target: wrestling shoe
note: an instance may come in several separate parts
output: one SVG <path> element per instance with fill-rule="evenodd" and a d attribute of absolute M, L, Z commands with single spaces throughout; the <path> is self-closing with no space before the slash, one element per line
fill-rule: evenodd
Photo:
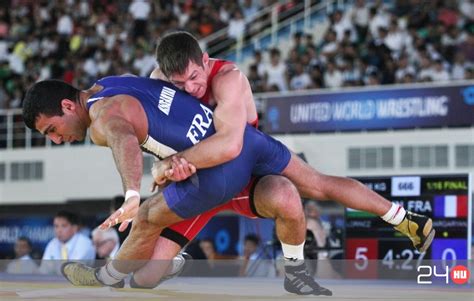
<path fill-rule="evenodd" d="M 299 295 L 317 295 L 332 296 L 332 292 L 325 288 L 320 286 L 314 279 L 306 270 L 306 266 L 304 262 L 302 264 L 294 266 L 290 265 L 285 265 L 285 274 L 284 287 L 286 291 Z"/>
<path fill-rule="evenodd" d="M 165 281 L 179 276 L 184 270 L 188 270 L 192 264 L 192 259 L 193 259 L 191 255 L 185 252 L 181 252 L 173 258 L 172 263 L 171 270 L 169 274 L 163 275 L 161 279 L 157 282 L 155 286 L 151 287 L 143 286 L 137 283 L 133 276 L 130 280 L 130 287 L 134 288 L 149 289 L 156 287 Z"/>
<path fill-rule="evenodd" d="M 402 222 L 398 225 L 393 228 L 397 230 L 410 238 L 415 248 L 421 253 L 425 252 L 430 246 L 435 235 L 435 231 L 432 225 L 432 219 L 426 216 L 413 213 L 408 210 Z"/>
<path fill-rule="evenodd" d="M 179 276 L 184 270 L 188 270 L 190 267 L 192 263 L 192 259 L 193 259 L 191 255 L 185 252 L 182 252 L 173 258 L 172 266 L 173 265 L 171 270 L 169 274 L 163 276 L 157 285 L 158 285 L 165 281 Z"/>
<path fill-rule="evenodd" d="M 124 280 L 112 285 L 108 285 L 104 283 L 98 279 L 98 273 L 100 268 L 95 268 L 89 267 L 81 263 L 75 262 L 67 262 L 62 265 L 61 270 L 63 275 L 69 282 L 75 286 L 82 286 L 99 287 L 108 286 L 116 288 L 124 288 Z"/>

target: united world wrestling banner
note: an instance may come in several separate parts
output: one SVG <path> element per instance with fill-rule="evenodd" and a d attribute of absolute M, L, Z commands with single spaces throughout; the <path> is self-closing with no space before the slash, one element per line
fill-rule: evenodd
<path fill-rule="evenodd" d="M 265 121 L 265 131 L 270 134 L 345 131 L 398 129 L 419 128 L 450 127 L 461 127 L 474 125 L 474 82 L 445 86 L 435 85 L 398 87 L 394 88 L 345 90 L 340 92 L 322 92 L 306 95 L 287 95 L 267 98 Z"/>

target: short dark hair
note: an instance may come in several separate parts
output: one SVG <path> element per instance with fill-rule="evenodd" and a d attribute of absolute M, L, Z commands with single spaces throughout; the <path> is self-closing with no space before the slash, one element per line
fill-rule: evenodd
<path fill-rule="evenodd" d="M 56 213 L 55 218 L 63 218 L 67 220 L 71 225 L 79 225 L 80 221 L 80 219 L 78 215 L 74 213 L 67 211 L 58 211 L 60 212 Z"/>
<path fill-rule="evenodd" d="M 260 238 L 255 234 L 249 234 L 245 236 L 244 241 L 249 241 L 254 243 L 254 244 L 258 246 L 260 242 Z"/>
<path fill-rule="evenodd" d="M 21 236 L 17 238 L 17 241 L 22 241 L 26 242 L 30 249 L 32 248 L 32 243 L 30 239 L 28 237 L 24 236 Z"/>
<path fill-rule="evenodd" d="M 45 80 L 34 84 L 34 85 L 29 88 L 23 101 L 23 116 L 26 126 L 31 129 L 35 129 L 35 124 L 36 120 L 41 113 L 47 116 L 62 116 L 63 112 L 61 106 L 61 101 L 64 99 L 69 99 L 78 102 L 80 90 L 63 81 L 57 80 Z"/>
<path fill-rule="evenodd" d="M 173 74 L 182 74 L 185 72 L 190 60 L 191 61 L 201 66 L 202 66 L 202 57 L 203 53 L 196 38 L 187 32 L 182 31 L 178 31 L 166 35 L 159 40 L 156 50 L 156 59 L 162 73 L 167 77 Z"/>

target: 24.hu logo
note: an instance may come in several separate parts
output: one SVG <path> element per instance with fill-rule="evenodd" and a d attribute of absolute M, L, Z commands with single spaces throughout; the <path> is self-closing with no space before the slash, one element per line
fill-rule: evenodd
<path fill-rule="evenodd" d="M 469 281 L 470 273 L 469 269 L 462 265 L 458 265 L 453 267 L 450 272 L 448 266 L 445 267 L 444 272 L 437 271 L 437 266 L 419 265 L 416 271 L 420 272 L 417 278 L 417 284 L 432 284 L 432 277 L 444 278 L 448 285 L 450 278 L 453 283 L 461 285 L 466 283 Z"/>

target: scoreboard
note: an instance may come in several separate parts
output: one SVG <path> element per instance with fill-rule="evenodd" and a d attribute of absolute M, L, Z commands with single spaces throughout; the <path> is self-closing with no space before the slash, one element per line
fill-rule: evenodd
<path fill-rule="evenodd" d="M 363 278 L 383 277 L 390 270 L 414 270 L 423 260 L 446 261 L 454 262 L 467 260 L 470 254 L 471 236 L 471 196 L 470 179 L 468 174 L 458 174 L 454 175 L 422 175 L 373 177 L 355 178 L 377 193 L 391 201 L 402 205 L 407 210 L 428 216 L 432 218 L 436 234 L 431 246 L 425 253 L 421 254 L 415 250 L 410 240 L 379 217 L 365 212 L 350 209 L 346 209 L 345 216 L 346 233 L 345 246 L 345 258 L 354 262 L 352 272 L 349 268 L 347 277 L 353 275 L 359 278 L 363 270 Z"/>

